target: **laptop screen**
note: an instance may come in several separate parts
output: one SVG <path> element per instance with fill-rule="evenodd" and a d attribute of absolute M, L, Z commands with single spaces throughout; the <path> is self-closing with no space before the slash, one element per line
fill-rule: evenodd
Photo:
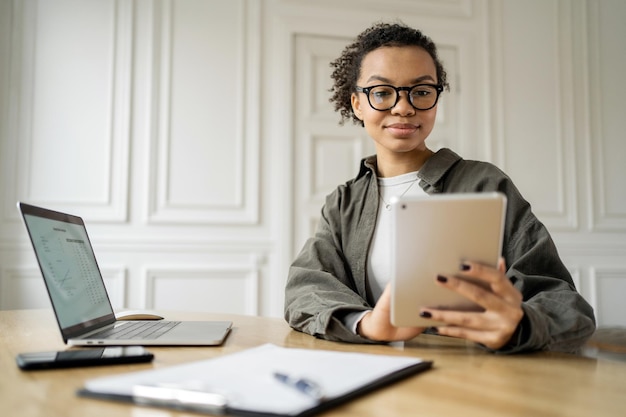
<path fill-rule="evenodd" d="M 30 236 L 60 328 L 76 330 L 87 327 L 105 316 L 111 316 L 113 312 L 84 224 L 80 218 L 45 210 L 47 218 L 37 215 L 37 207 L 30 210 L 22 208 L 24 220 Z"/>

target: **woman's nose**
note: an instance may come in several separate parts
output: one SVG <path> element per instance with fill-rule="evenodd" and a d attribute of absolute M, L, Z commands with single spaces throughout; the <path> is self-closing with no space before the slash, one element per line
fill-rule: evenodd
<path fill-rule="evenodd" d="M 415 109 L 410 102 L 408 94 L 410 94 L 406 91 L 399 91 L 398 94 L 398 100 L 395 105 L 391 110 L 392 114 L 397 114 L 402 116 L 406 116 L 411 115 L 415 113 Z"/>

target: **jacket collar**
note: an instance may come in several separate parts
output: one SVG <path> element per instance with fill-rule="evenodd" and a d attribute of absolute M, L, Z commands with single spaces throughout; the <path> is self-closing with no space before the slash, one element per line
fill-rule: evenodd
<path fill-rule="evenodd" d="M 430 157 L 425 163 L 419 171 L 418 176 L 421 180 L 419 185 L 426 190 L 431 189 L 435 192 L 441 191 L 441 185 L 440 183 L 445 175 L 456 163 L 462 159 L 458 154 L 447 148 L 442 148 Z M 369 172 L 373 173 L 376 177 L 376 172 L 377 160 L 376 155 L 371 155 L 361 160 L 359 172 L 357 179 L 364 176 Z"/>

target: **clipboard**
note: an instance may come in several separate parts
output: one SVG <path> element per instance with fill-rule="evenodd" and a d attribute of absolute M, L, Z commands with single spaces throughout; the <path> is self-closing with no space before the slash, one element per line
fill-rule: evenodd
<path fill-rule="evenodd" d="M 413 357 L 290 348 L 280 347 L 272 344 L 265 345 L 212 359 L 159 369 L 99 378 L 86 381 L 85 386 L 77 392 L 79 396 L 217 415 L 225 414 L 247 416 L 279 416 L 302 417 L 314 415 L 432 367 L 432 362 Z"/>

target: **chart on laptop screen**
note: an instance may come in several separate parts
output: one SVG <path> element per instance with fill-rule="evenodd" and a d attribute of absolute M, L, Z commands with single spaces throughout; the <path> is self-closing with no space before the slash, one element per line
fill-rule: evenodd
<path fill-rule="evenodd" d="M 26 215 L 25 219 L 32 235 L 33 242 L 48 289 L 50 296 L 58 315 L 61 326 L 65 328 L 92 318 L 100 317 L 111 312 L 109 303 L 103 283 L 86 232 L 82 226 L 54 220 L 40 218 L 36 216 Z"/>

